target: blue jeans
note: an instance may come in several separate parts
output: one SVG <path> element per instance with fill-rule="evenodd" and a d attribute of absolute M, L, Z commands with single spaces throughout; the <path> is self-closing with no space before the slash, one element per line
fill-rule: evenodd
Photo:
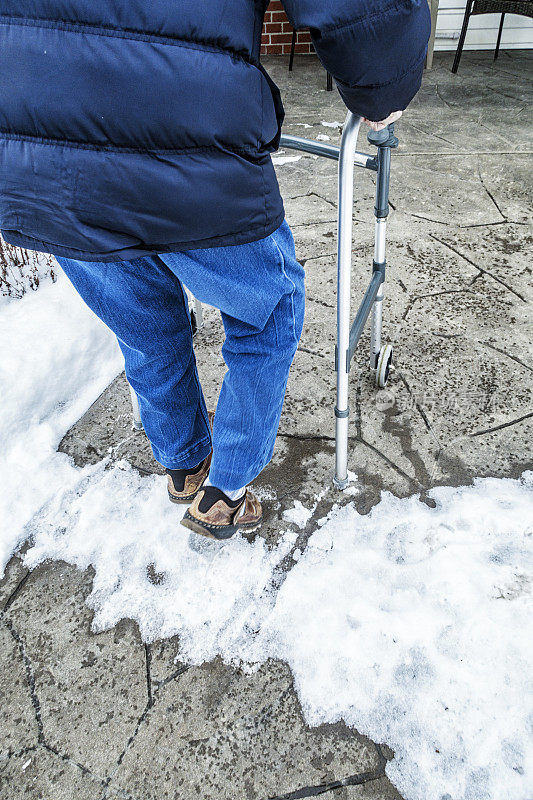
<path fill-rule="evenodd" d="M 271 460 L 280 418 L 289 370 L 301 335 L 304 313 L 304 270 L 295 257 L 294 240 L 286 220 L 270 236 L 247 244 L 182 251 L 117 262 L 87 262 L 61 258 L 56 259 L 86 303 L 115 333 L 124 356 L 127 379 L 138 396 L 142 421 L 156 460 L 169 469 L 195 467 L 214 447 L 209 482 L 223 490 L 237 490 L 253 480 Z M 221 351 L 227 368 L 218 400 L 212 438 L 195 359 L 187 300 L 183 284 L 201 301 L 220 309 L 226 337 Z"/>

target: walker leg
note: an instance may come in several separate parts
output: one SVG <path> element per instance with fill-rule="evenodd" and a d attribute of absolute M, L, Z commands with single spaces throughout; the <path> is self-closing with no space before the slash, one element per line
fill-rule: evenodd
<path fill-rule="evenodd" d="M 203 319 L 203 309 L 201 301 L 194 297 L 194 307 L 196 318 L 197 331 L 203 327 L 204 322 Z"/>
<path fill-rule="evenodd" d="M 361 118 L 348 112 L 345 122 L 340 147 L 338 173 L 338 270 L 337 293 L 336 398 L 335 414 L 336 422 L 335 443 L 336 447 L 334 485 L 343 490 L 348 484 L 347 464 L 348 456 L 348 423 L 349 419 L 348 396 L 350 320 L 350 291 L 351 269 L 354 161 L 354 155 Z"/>
<path fill-rule="evenodd" d="M 369 141 L 378 146 L 378 166 L 376 182 L 375 217 L 375 238 L 373 271 L 380 271 L 382 280 L 372 308 L 370 366 L 374 373 L 374 379 L 377 386 L 382 388 L 386 385 L 392 365 L 392 345 L 382 346 L 381 336 L 382 330 L 382 309 L 384 294 L 384 283 L 386 272 L 386 235 L 387 219 L 389 211 L 389 191 L 391 148 L 398 144 L 391 125 L 388 130 L 377 132 L 371 131 L 368 135 Z"/>
<path fill-rule="evenodd" d="M 134 430 L 138 431 L 143 430 L 143 425 L 141 420 L 138 399 L 136 394 L 132 387 L 128 384 L 129 385 L 132 407 L 132 422 Z"/>
<path fill-rule="evenodd" d="M 382 318 L 382 311 L 384 295 L 384 283 L 382 283 L 372 308 L 371 325 L 371 341 L 370 364 L 371 369 L 376 369 L 377 363 L 381 348 Z M 377 266 L 385 263 L 385 247 L 386 225 L 386 218 L 381 219 L 376 219 L 375 234 L 374 262 Z"/>

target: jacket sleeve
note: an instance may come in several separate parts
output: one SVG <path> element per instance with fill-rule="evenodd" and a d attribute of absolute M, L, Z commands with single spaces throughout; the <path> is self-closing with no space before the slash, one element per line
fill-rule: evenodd
<path fill-rule="evenodd" d="M 353 112 L 374 121 L 384 120 L 393 111 L 405 109 L 420 87 L 430 28 L 430 14 L 427 0 L 328 0 L 282 0 L 290 23 L 297 28 L 309 28 L 316 51 L 325 69 L 332 74 L 346 106 Z"/>

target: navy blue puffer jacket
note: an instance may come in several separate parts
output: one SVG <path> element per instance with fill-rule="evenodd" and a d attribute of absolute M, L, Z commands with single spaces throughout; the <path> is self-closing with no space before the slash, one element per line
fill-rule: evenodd
<path fill-rule="evenodd" d="M 83 260 L 131 259 L 147 253 L 244 243 L 267 236 L 282 223 L 284 212 L 270 153 L 277 149 L 284 112 L 278 89 L 259 62 L 261 27 L 268 0 L 0 0 L 0 228 L 5 239 L 12 244 Z M 295 27 L 309 27 L 320 59 L 333 76 L 349 109 L 376 121 L 407 106 L 419 88 L 429 30 L 428 0 L 283 0 L 288 16 Z"/>

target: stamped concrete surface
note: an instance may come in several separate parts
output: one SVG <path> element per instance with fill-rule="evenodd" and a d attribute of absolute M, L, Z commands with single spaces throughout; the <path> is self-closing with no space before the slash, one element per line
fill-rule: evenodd
<path fill-rule="evenodd" d="M 336 263 L 336 163 L 306 155 L 276 166 L 289 220 L 307 277 L 306 321 L 289 382 L 274 458 L 254 485 L 267 496 L 263 535 L 273 545 L 289 524 L 281 515 L 298 500 L 311 507 L 319 490 L 327 489 L 293 548 L 304 548 L 318 521 L 335 504 L 355 500 L 360 513 L 370 510 L 385 488 L 400 496 L 425 493 L 435 485 L 468 483 L 476 476 L 516 476 L 531 465 L 533 362 L 531 356 L 531 55 L 512 50 L 493 63 L 491 53 L 464 53 L 458 76 L 450 74 L 452 54 L 436 54 L 434 69 L 425 75 L 422 90 L 397 128 L 401 146 L 393 156 L 384 337 L 394 344 L 396 369 L 386 390 L 375 390 L 367 364 L 367 334 L 351 368 L 349 469 L 357 473 L 362 489 L 354 498 L 332 488 Z M 0 586 L 0 799 L 71 800 L 217 798 L 231 800 L 285 800 L 321 795 L 330 800 L 387 800 L 400 797 L 384 775 L 386 760 L 394 756 L 385 743 L 373 743 L 342 723 L 310 729 L 303 719 L 287 665 L 268 661 L 252 676 L 216 661 L 192 668 L 175 661 L 177 642 L 173 639 L 144 646 L 135 625 L 125 620 L 108 633 L 90 633 L 91 612 L 84 603 L 93 577 L 62 563 L 45 564 L 29 574 L 14 557 Z M 65 437 L 60 447 L 79 464 L 126 458 L 143 474 L 160 471 L 143 433 L 132 433 L 127 385 L 120 375 Z M 326 75 L 314 57 L 297 57 L 289 75 L 285 58 L 269 57 L 264 63 L 282 90 L 287 113 L 283 132 L 338 143 L 345 112 L 337 92 L 326 93 Z M 374 175 L 356 171 L 352 286 L 354 311 L 368 281 L 372 256 Z M 214 408 L 225 368 L 220 352 L 224 334 L 217 310 L 206 308 L 205 325 L 195 339 L 198 366 L 209 406 Z"/>

